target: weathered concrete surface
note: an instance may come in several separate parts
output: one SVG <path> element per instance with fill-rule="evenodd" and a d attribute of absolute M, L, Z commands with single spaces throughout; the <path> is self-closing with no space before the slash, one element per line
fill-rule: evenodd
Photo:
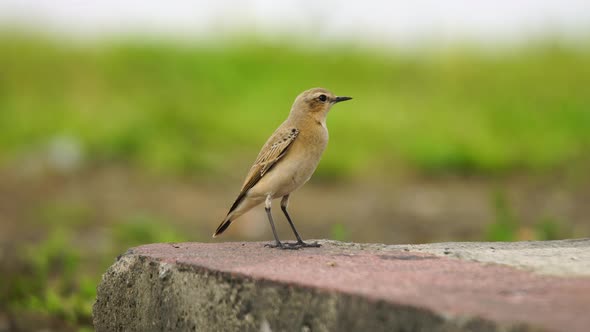
<path fill-rule="evenodd" d="M 192 243 L 146 245 L 132 249 L 118 260 L 103 277 L 94 308 L 94 321 L 96 331 L 397 331 L 588 331 L 590 324 L 590 280 L 586 263 L 590 239 L 559 242 L 471 244 L 451 243 L 422 246 L 398 246 L 350 244 L 333 241 L 322 241 L 323 247 L 291 251 L 264 248 L 263 243 L 224 243 L 214 244 Z M 555 268 L 542 267 L 542 263 L 527 264 L 526 255 L 515 259 L 522 252 L 546 259 L 547 265 L 557 264 Z M 501 262 L 504 256 L 509 264 L 544 272 L 538 273 L 501 265 L 472 261 Z M 505 251 L 506 255 L 483 254 L 487 251 Z M 448 258 L 452 253 L 470 260 Z M 567 268 L 561 276 L 547 275 Z"/>
<path fill-rule="evenodd" d="M 385 246 L 390 250 L 409 250 L 413 252 L 422 252 L 443 256 L 489 263 L 505 264 L 519 268 L 545 274 L 567 276 L 590 276 L 590 239 L 570 239 L 566 240 L 546 241 L 508 242 L 503 243 L 493 242 L 434 243 L 436 244 Z"/>

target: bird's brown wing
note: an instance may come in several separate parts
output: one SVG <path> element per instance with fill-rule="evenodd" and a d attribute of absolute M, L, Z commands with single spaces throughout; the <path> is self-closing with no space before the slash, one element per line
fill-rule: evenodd
<path fill-rule="evenodd" d="M 295 128 L 286 128 L 288 129 L 279 130 L 274 133 L 264 145 L 249 172 L 244 183 L 240 193 L 227 214 L 231 213 L 240 203 L 251 188 L 259 182 L 259 181 L 286 153 L 299 134 L 299 130 Z"/>

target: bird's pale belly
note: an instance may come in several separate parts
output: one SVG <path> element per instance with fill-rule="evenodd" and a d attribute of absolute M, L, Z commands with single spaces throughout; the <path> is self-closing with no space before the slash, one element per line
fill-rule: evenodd
<path fill-rule="evenodd" d="M 319 163 L 319 158 L 314 158 L 297 160 L 286 155 L 287 159 L 283 160 L 267 173 L 252 190 L 251 196 L 266 196 L 270 194 L 274 198 L 278 198 L 289 194 L 299 188 L 309 180 L 313 174 Z"/>
<path fill-rule="evenodd" d="M 311 165 L 310 164 L 304 165 L 296 165 L 294 164 L 290 165 L 290 172 L 289 170 L 290 175 L 277 180 L 283 184 L 278 186 L 277 185 L 277 189 L 274 193 L 273 197 L 281 197 L 286 195 L 294 191 L 305 184 L 311 177 L 317 167 L 317 163 Z"/>

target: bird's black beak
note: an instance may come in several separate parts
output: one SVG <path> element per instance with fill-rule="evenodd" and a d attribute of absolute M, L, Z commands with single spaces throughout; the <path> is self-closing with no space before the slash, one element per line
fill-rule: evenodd
<path fill-rule="evenodd" d="M 332 102 L 333 104 L 338 103 L 344 101 L 350 100 L 353 98 L 351 97 L 342 96 L 338 96 L 334 98 Z"/>

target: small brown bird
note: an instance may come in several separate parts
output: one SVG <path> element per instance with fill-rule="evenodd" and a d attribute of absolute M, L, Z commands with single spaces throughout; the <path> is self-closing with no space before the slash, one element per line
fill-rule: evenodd
<path fill-rule="evenodd" d="M 298 233 L 287 211 L 290 194 L 308 181 L 317 167 L 328 142 L 328 131 L 326 125 L 326 117 L 333 104 L 352 99 L 351 97 L 339 97 L 322 88 L 313 88 L 302 93 L 296 98 L 287 119 L 280 125 L 263 146 L 248 174 L 240 192 L 225 218 L 213 235 L 213 238 L 225 231 L 235 219 L 265 201 L 265 208 L 275 240 L 275 244 L 270 244 L 266 246 L 284 249 L 298 249 L 304 247 L 319 247 L 319 243 L 304 243 Z M 272 199 L 281 197 L 281 208 L 287 219 L 297 239 L 297 243 L 283 243 L 278 239 L 271 212 L 271 205 Z"/>

